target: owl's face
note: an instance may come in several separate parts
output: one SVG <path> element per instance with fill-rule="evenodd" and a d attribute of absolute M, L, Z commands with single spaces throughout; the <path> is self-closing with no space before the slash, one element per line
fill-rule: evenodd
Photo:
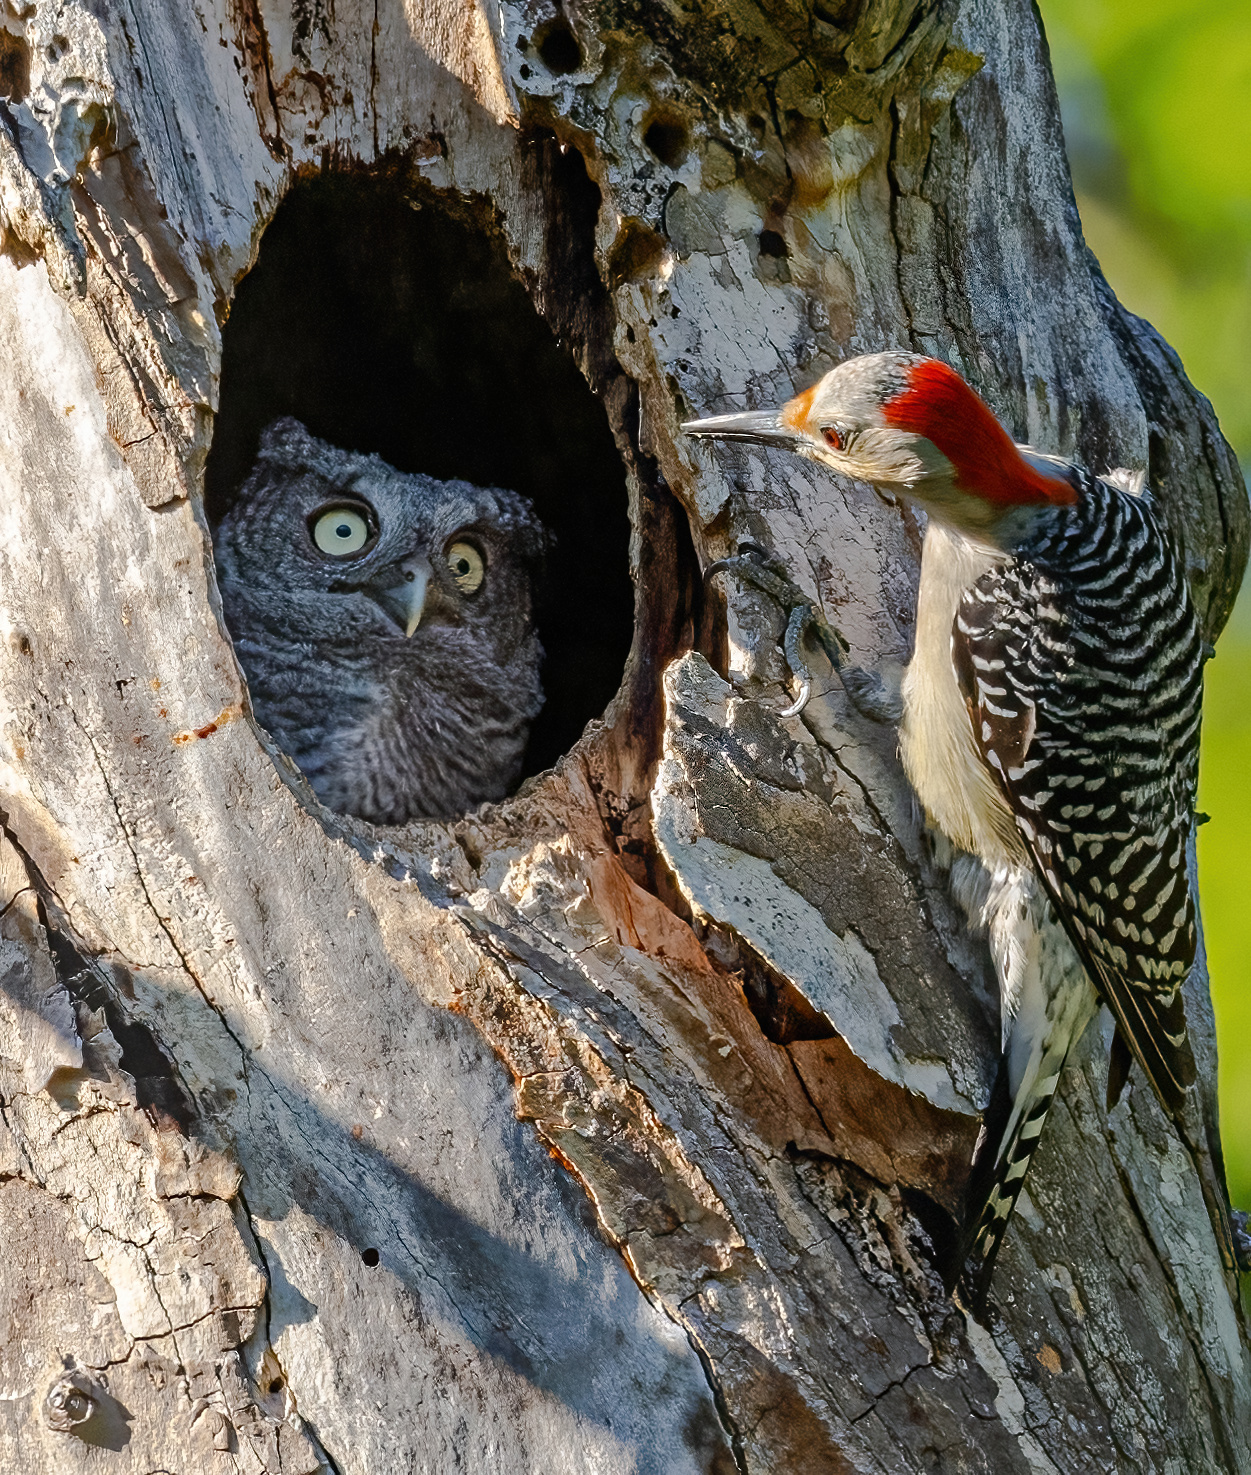
<path fill-rule="evenodd" d="M 507 793 L 517 777 L 530 723 L 542 702 L 538 674 L 541 652 L 531 617 L 531 574 L 547 540 L 526 501 L 512 492 L 399 472 L 375 456 L 347 452 L 312 437 L 298 422 L 287 417 L 263 432 L 257 462 L 214 540 L 224 610 L 258 718 L 297 763 L 327 806 L 381 822 L 454 814 Z"/>
<path fill-rule="evenodd" d="M 378 457 L 349 453 L 312 437 L 297 421 L 287 418 L 271 424 L 263 434 L 257 462 L 238 503 L 220 527 L 215 546 L 224 584 L 254 596 L 267 592 L 295 609 L 303 605 L 309 622 L 306 638 L 338 631 L 371 641 L 425 643 L 441 628 L 465 626 L 487 637 L 501 656 L 528 630 L 530 572 L 544 539 L 525 502 L 513 493 L 397 472 Z"/>

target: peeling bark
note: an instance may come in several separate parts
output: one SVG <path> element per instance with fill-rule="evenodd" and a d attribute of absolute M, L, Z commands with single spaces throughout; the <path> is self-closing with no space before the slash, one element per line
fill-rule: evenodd
<path fill-rule="evenodd" d="M 747 588 L 700 589 L 699 569 L 748 539 L 774 548 L 867 665 L 907 659 L 920 533 L 910 514 L 758 452 L 713 461 L 676 431 L 688 414 L 776 403 L 850 353 L 906 346 L 960 366 L 1019 437 L 1094 465 L 1146 466 L 1168 509 L 1210 637 L 1233 605 L 1251 525 L 1236 461 L 1170 349 L 1112 298 L 1081 238 L 1038 18 L 1021 0 L 834 3 L 420 5 L 411 0 L 41 3 L 0 15 L 0 1168 L 0 1465 L 15 1470 L 447 1471 L 1240 1471 L 1251 1467 L 1251 1370 L 1242 1303 L 1223 1272 L 1192 1164 L 1141 1082 L 1104 1112 L 1105 1028 L 1075 1051 L 1000 1264 L 987 1324 L 969 1320 L 942 1292 L 969 1155 L 993 1072 L 997 1023 L 990 962 L 953 907 L 885 732 L 859 718 L 832 678 L 799 718 L 783 718 L 782 613 Z M 603 404 L 628 485 L 636 624 L 619 695 L 566 756 L 507 802 L 452 823 L 383 831 L 326 813 L 258 728 L 218 614 L 204 486 L 234 297 L 286 192 L 325 170 L 358 175 L 481 233 Z M 1203 966 L 1187 996 L 1215 1149 L 1215 1048 Z"/>

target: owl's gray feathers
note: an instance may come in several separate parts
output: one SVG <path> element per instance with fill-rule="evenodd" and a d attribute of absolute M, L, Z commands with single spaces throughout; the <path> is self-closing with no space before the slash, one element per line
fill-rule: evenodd
<path fill-rule="evenodd" d="M 532 623 L 532 577 L 548 540 L 527 502 L 513 492 L 399 472 L 376 456 L 348 452 L 321 441 L 288 416 L 264 430 L 256 463 L 214 539 L 225 618 L 249 686 L 255 716 L 296 762 L 326 807 L 380 823 L 456 815 L 507 794 L 517 780 L 531 722 L 542 704 L 539 670 L 542 652 Z M 315 530 L 330 519 L 322 541 L 342 535 L 345 548 L 367 528 L 365 545 L 345 556 L 319 548 Z"/>

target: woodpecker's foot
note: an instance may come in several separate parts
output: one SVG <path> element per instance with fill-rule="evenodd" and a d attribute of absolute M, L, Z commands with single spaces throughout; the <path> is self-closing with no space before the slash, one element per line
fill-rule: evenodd
<path fill-rule="evenodd" d="M 814 603 L 795 585 L 782 564 L 756 544 L 741 543 L 736 556 L 716 561 L 704 571 L 705 584 L 717 573 L 731 573 L 767 593 L 789 614 L 782 644 L 786 661 L 799 686 L 795 701 L 780 711 L 779 715 L 789 717 L 798 715 L 808 703 L 815 677 L 803 653 L 804 641 L 811 636 L 823 649 L 835 671 L 846 681 L 847 669 L 844 663 L 850 649 L 840 633 L 828 624 Z"/>
<path fill-rule="evenodd" d="M 783 641 L 785 660 L 800 686 L 794 703 L 780 711 L 780 716 L 797 716 L 807 704 L 815 677 L 803 653 L 804 641 L 811 636 L 822 647 L 857 711 L 873 722 L 897 725 L 902 716 L 902 702 L 897 680 L 893 683 L 874 672 L 845 663 L 850 650 L 842 634 L 828 623 L 813 602 L 796 586 L 781 563 L 756 544 L 741 543 L 737 555 L 711 564 L 704 573 L 705 583 L 718 573 L 731 573 L 767 593 L 789 614 Z"/>
<path fill-rule="evenodd" d="M 1229 1217 L 1231 1234 L 1237 1267 L 1242 1274 L 1251 1273 L 1251 1218 L 1246 1211 L 1232 1210 Z"/>

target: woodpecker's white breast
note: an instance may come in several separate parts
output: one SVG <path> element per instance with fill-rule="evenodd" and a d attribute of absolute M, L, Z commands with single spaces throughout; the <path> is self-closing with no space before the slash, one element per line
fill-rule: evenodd
<path fill-rule="evenodd" d="M 930 519 L 925 539 L 918 596 L 915 650 L 902 682 L 903 713 L 899 731 L 901 755 L 906 773 L 931 822 L 961 848 L 978 856 L 991 869 L 1028 864 L 1028 857 L 1011 812 L 976 747 L 968 708 L 958 685 L 952 658 L 952 633 L 958 605 L 966 590 L 1006 556 L 998 550 Z"/>

